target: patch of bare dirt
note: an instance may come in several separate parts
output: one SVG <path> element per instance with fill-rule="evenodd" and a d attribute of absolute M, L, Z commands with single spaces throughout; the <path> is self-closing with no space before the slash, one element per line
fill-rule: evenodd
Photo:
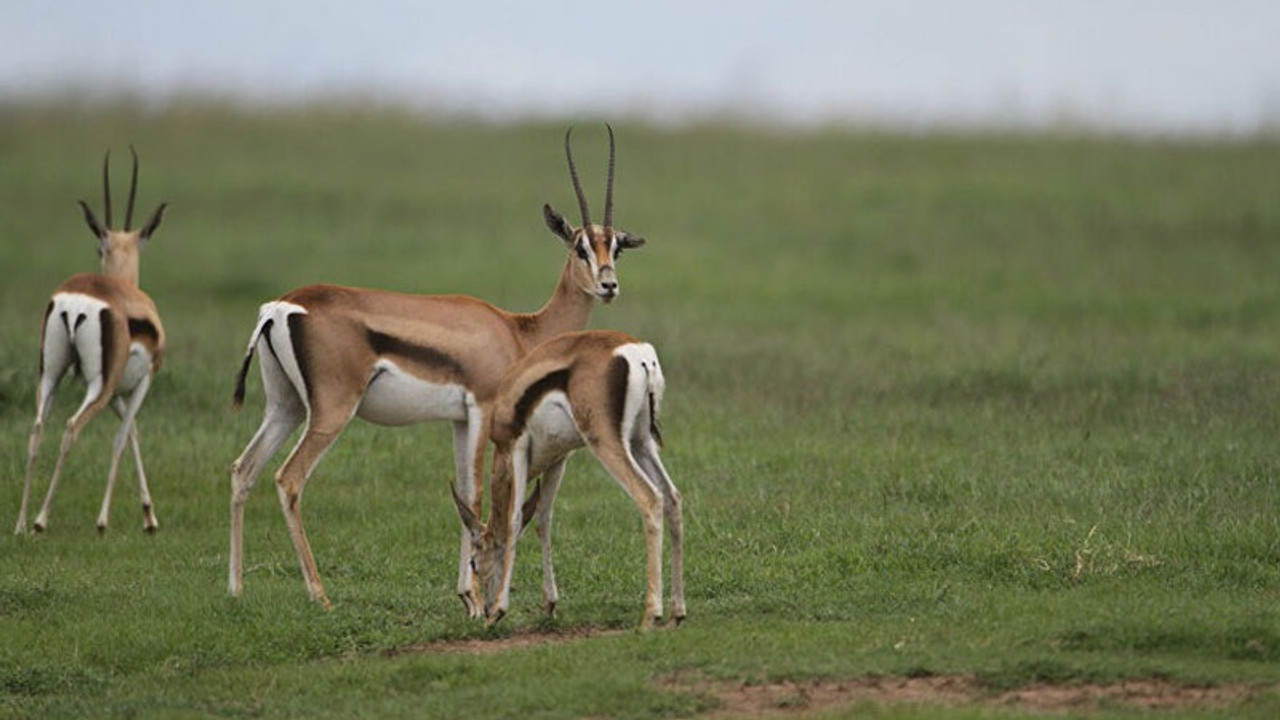
<path fill-rule="evenodd" d="M 1280 691 L 1280 686 L 1234 683 L 1205 686 L 1183 685 L 1159 678 L 1133 679 L 1110 684 L 1034 684 L 1010 690 L 994 691 L 970 675 L 945 675 L 914 677 L 871 676 L 840 681 L 823 680 L 756 683 L 708 680 L 696 674 L 679 673 L 658 682 L 665 690 L 695 694 L 706 699 L 715 709 L 700 716 L 712 720 L 719 718 L 802 718 L 810 714 L 842 710 L 862 705 L 928 705 L 948 707 L 978 706 L 1027 710 L 1049 714 L 1119 708 L 1154 711 L 1192 708 L 1225 709 L 1240 706 L 1262 693 Z M 436 641 L 403 647 L 386 653 L 395 656 L 415 653 L 483 656 L 550 645 L 566 644 L 598 637 L 618 636 L 630 631 L 578 627 L 563 629 L 534 628 L 518 630 L 505 636 Z"/>
<path fill-rule="evenodd" d="M 1090 684 L 1036 685 L 994 693 L 967 675 L 920 677 L 871 677 L 842 681 L 781 682 L 756 684 L 671 678 L 661 684 L 669 689 L 695 693 L 714 700 L 717 708 L 703 716 L 709 718 L 768 718 L 803 717 L 807 714 L 851 708 L 862 704 L 885 705 L 934 705 L 948 707 L 975 705 L 1021 709 L 1046 713 L 1085 712 L 1095 709 L 1122 707 L 1145 710 L 1198 708 L 1217 709 L 1234 707 L 1267 690 L 1276 689 L 1244 684 L 1227 684 L 1210 687 L 1192 687 L 1158 679 L 1139 679 L 1104 685 Z"/>

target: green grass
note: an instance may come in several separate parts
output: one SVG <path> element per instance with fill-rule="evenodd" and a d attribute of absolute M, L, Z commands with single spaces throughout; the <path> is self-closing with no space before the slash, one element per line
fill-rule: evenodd
<path fill-rule="evenodd" d="M 1183 684 L 1249 683 L 1268 689 L 1230 712 L 1237 717 L 1272 717 L 1280 706 L 1280 268 L 1280 144 L 1271 139 L 1171 141 L 1005 135 L 961 136 L 829 131 L 785 134 L 715 124 L 676 130 L 620 124 L 616 223 L 650 240 L 620 262 L 622 298 L 597 312 L 592 324 L 639 334 L 659 347 L 668 380 L 664 459 L 686 498 L 689 621 L 679 631 L 613 634 L 477 657 L 404 651 L 437 640 L 496 638 L 534 629 L 633 628 L 642 613 L 643 546 L 637 513 L 589 456 L 574 459 L 556 514 L 560 618 L 541 618 L 536 542 L 522 544 L 511 615 L 493 633 L 466 619 L 453 593 L 458 525 L 447 489 L 453 457 L 446 425 L 385 429 L 355 422 L 312 477 L 303 514 L 335 611 L 309 604 L 270 480 L 265 474 L 247 509 L 245 597 L 226 598 L 228 468 L 258 424 L 262 395 L 254 372 L 245 413 L 229 411 L 232 382 L 259 302 L 313 281 L 481 296 L 509 309 L 536 309 L 552 288 L 564 250 L 541 224 L 541 202 L 575 212 L 560 147 L 563 124 L 487 125 L 350 109 L 253 114 L 193 105 L 156 113 L 64 106 L 0 110 L 0 473 L 0 717 L 690 717 L 714 708 L 716 699 L 661 683 L 675 675 L 748 682 L 967 673 L 989 688 L 1157 677 Z M 131 466 L 125 466 L 106 537 L 93 531 L 115 421 L 97 420 L 76 445 L 45 536 L 12 538 L 35 394 L 38 314 L 58 281 L 97 262 L 74 199 L 98 201 L 101 150 L 134 142 L 142 159 L 139 214 L 168 199 L 172 208 L 143 256 L 142 283 L 162 308 L 171 354 L 139 418 L 161 533 L 143 536 Z M 576 146 L 588 193 L 602 203 L 604 133 L 581 121 Z M 45 444 L 35 502 L 42 499 L 59 431 L 81 390 L 67 385 Z M 942 717 L 942 710 L 860 707 L 876 717 Z M 974 706 L 965 716 L 1018 715 Z M 117 159 L 119 203 L 126 165 Z"/>

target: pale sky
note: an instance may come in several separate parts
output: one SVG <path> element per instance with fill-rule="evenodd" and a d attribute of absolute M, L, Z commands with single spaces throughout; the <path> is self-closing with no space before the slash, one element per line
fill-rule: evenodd
<path fill-rule="evenodd" d="M 848 122 L 922 128 L 940 125 L 1049 125 L 1066 121 L 1110 129 L 1167 132 L 1248 132 L 1280 126 L 1280 3 L 1273 0 L 969 0 L 740 0 L 656 0 L 640 3 L 587 3 L 574 1 L 441 3 L 418 0 L 5 0 L 0 6 L 0 103 L 76 92 L 102 99 L 126 91 L 160 105 L 176 97 L 210 94 L 250 103 L 298 103 L 342 97 L 503 118 L 633 114 L 664 123 L 729 110 L 763 120 L 792 124 Z"/>

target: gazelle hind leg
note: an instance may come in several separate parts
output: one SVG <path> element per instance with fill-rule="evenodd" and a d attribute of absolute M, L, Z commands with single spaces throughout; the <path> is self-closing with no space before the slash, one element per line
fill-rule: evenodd
<path fill-rule="evenodd" d="M 96 523 L 99 533 L 105 532 L 108 526 L 110 506 L 120 462 L 126 444 L 132 439 L 136 449 L 135 417 L 146 395 L 150 384 L 150 375 L 143 376 L 131 395 L 127 403 L 119 396 L 112 399 L 112 406 L 121 419 L 121 424 L 114 438 L 107 485 L 99 516 Z M 149 494 L 144 491 L 144 514 L 151 515 Z M 145 490 L 145 477 L 142 473 L 139 455 L 137 455 L 139 474 Z M 145 528 L 149 531 L 154 530 L 154 517 L 149 517 L 149 523 Z"/>
<path fill-rule="evenodd" d="M 38 452 L 42 442 L 44 427 L 51 411 L 57 388 L 71 361 L 67 353 L 49 352 L 47 348 L 42 356 L 43 373 L 38 387 L 37 398 L 37 414 L 28 438 L 28 458 L 19 513 L 14 534 L 25 534 L 27 530 L 27 518 L 32 480 L 36 472 Z M 52 328 L 46 334 L 55 332 Z"/>
<path fill-rule="evenodd" d="M 567 457 L 556 463 L 543 474 L 536 512 L 538 526 L 537 531 L 542 553 L 543 585 L 544 608 L 549 616 L 554 617 L 559 596 L 554 570 L 552 555 L 551 532 L 554 503 L 565 471 Z"/>
<path fill-rule="evenodd" d="M 270 342 L 260 338 L 255 340 L 259 350 L 262 385 L 265 397 L 265 405 L 260 426 L 242 452 L 232 464 L 230 483 L 230 550 L 228 574 L 228 588 L 231 595 L 237 598 L 243 591 L 243 543 L 244 509 L 249 495 L 266 465 L 307 417 L 308 411 L 304 401 L 305 388 L 295 385 L 283 368 L 279 359 Z"/>
<path fill-rule="evenodd" d="M 229 591 L 232 596 L 239 596 L 243 589 L 243 542 L 244 508 L 250 493 L 265 466 L 302 422 L 306 413 L 299 407 L 288 405 L 274 405 L 269 407 L 258 430 L 232 466 L 230 507 L 231 517 L 230 530 Z"/>
<path fill-rule="evenodd" d="M 301 514 L 301 497 L 311 473 L 340 434 L 345 422 L 334 431 L 318 431 L 314 415 L 293 451 L 277 473 L 276 479 L 278 495 L 288 528 L 310 597 L 328 610 L 333 606 L 326 594 L 304 527 Z"/>
<path fill-rule="evenodd" d="M 63 434 L 59 453 L 42 508 L 35 521 L 33 527 L 36 532 L 43 532 L 48 526 L 48 518 L 52 500 L 64 468 L 66 459 L 80 432 L 87 423 L 105 407 L 109 399 L 103 392 L 103 380 L 100 375 L 89 382 L 89 388 L 84 401 L 75 414 L 68 420 Z"/>
<path fill-rule="evenodd" d="M 662 574 L 661 570 L 663 535 L 663 496 L 643 472 L 618 439 L 602 439 L 590 445 L 592 452 L 634 501 L 642 516 L 647 552 L 647 583 L 645 613 L 641 625 L 642 629 L 651 629 L 663 614 L 662 593 Z"/>
<path fill-rule="evenodd" d="M 651 480 L 661 491 L 664 497 L 664 508 L 667 531 L 671 541 L 671 599 L 673 620 L 678 624 L 682 622 L 686 615 L 683 574 L 683 539 L 682 496 L 675 486 L 660 459 L 656 442 L 651 438 L 640 442 L 636 448 L 636 458 Z"/>

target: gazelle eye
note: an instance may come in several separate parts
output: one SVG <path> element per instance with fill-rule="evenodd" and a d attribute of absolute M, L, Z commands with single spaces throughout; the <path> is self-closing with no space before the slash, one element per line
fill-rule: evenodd
<path fill-rule="evenodd" d="M 575 251 L 578 257 L 584 261 L 588 261 L 589 258 L 587 250 L 583 244 L 579 243 L 575 245 Z"/>

